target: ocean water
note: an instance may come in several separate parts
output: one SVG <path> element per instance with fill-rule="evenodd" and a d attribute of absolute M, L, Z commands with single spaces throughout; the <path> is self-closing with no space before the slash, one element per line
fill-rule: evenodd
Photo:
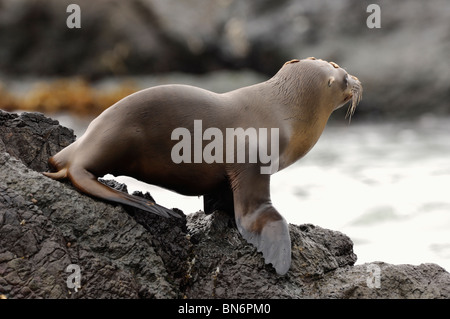
<path fill-rule="evenodd" d="M 315 147 L 301 160 L 271 177 L 271 194 L 273 204 L 289 223 L 296 224 L 310 223 L 347 234 L 354 243 L 354 251 L 358 257 L 357 263 L 380 261 L 395 264 L 409 264 L 436 263 L 450 271 L 450 118 L 439 118 L 428 114 L 418 119 L 410 121 L 362 122 L 355 119 L 350 123 L 329 123 Z M 129 190 L 149 191 L 158 203 L 171 208 L 176 206 L 188 214 L 203 209 L 202 197 L 187 197 L 125 177 L 116 177 L 118 181 L 126 183 Z M 69 118 L 59 118 L 62 124 L 71 127 L 75 125 Z"/>

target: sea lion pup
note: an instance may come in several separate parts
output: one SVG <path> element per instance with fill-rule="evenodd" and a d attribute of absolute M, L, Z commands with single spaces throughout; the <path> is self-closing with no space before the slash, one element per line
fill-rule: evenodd
<path fill-rule="evenodd" d="M 172 211 L 147 200 L 117 191 L 100 183 L 97 178 L 109 173 L 116 176 L 125 175 L 187 195 L 204 195 L 205 212 L 209 213 L 216 209 L 233 210 L 237 227 L 244 238 L 262 252 L 266 263 L 271 263 L 278 274 L 285 274 L 289 269 L 291 262 L 291 244 L 288 226 L 285 220 L 271 204 L 270 195 L 270 175 L 262 170 L 265 163 L 261 158 L 251 161 L 249 153 L 265 147 L 268 153 L 279 155 L 271 164 L 269 173 L 273 173 L 290 165 L 306 154 L 318 140 L 332 112 L 352 100 L 347 116 L 352 115 L 361 97 L 362 87 L 358 79 L 350 75 L 335 63 L 309 58 L 302 60 L 293 60 L 285 63 L 274 77 L 265 82 L 221 94 L 186 85 L 164 85 L 142 90 L 119 101 L 94 119 L 82 137 L 49 159 L 49 164 L 54 173 L 43 173 L 54 179 L 68 178 L 79 191 L 98 198 L 132 206 L 163 216 L 176 215 Z M 213 153 L 210 145 L 220 141 L 219 134 L 204 134 L 202 140 L 187 138 L 184 133 L 196 134 L 200 122 L 203 128 L 224 134 L 231 128 L 241 128 L 244 133 L 245 160 L 238 160 L 238 146 L 230 145 L 238 136 L 227 139 L 222 151 L 218 146 Z M 215 160 L 202 160 L 201 156 L 205 154 L 207 146 Z M 262 134 L 262 129 L 276 129 L 279 135 Z M 250 139 L 251 128 L 257 134 L 258 144 Z M 231 157 L 225 152 L 225 148 L 232 151 Z M 180 149 L 180 143 L 188 147 Z M 191 158 L 190 150 L 195 151 Z"/>

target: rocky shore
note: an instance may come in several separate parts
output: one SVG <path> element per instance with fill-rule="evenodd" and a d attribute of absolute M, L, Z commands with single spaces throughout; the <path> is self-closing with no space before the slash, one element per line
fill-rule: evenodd
<path fill-rule="evenodd" d="M 0 111 L 0 297 L 7 298 L 196 298 L 450 298 L 450 274 L 436 264 L 406 265 L 395 265 L 379 262 L 355 265 L 357 258 L 353 251 L 353 243 L 346 234 L 312 225 L 290 225 L 292 244 L 292 267 L 286 276 L 278 276 L 270 265 L 265 265 L 262 256 L 239 236 L 231 217 L 219 212 L 206 216 L 202 211 L 186 215 L 179 211 L 181 219 L 165 219 L 132 208 L 101 202 L 79 193 L 69 183 L 54 181 L 39 173 L 47 169 L 47 157 L 74 141 L 73 132 L 39 113 L 27 113 L 17 114 Z M 75 287 L 70 265 L 78 266 L 80 285 Z M 126 186 L 111 182 L 107 182 L 126 191 Z"/>

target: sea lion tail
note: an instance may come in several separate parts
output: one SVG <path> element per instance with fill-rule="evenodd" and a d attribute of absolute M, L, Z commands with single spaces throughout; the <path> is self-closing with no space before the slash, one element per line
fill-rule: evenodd
<path fill-rule="evenodd" d="M 128 194 L 111 188 L 101 183 L 97 179 L 97 177 L 85 169 L 80 167 L 70 167 L 67 173 L 68 177 L 74 186 L 80 191 L 91 196 L 102 199 L 135 207 L 166 218 L 172 216 L 180 218 L 181 216 L 172 211 L 149 200 Z"/>

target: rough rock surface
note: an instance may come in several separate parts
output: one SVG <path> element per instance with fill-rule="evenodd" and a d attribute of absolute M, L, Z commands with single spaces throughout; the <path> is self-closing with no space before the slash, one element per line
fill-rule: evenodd
<path fill-rule="evenodd" d="M 30 154 L 41 154 L 40 150 L 52 144 L 51 153 L 63 147 L 74 137 L 56 122 L 36 113 L 11 114 L 0 110 L 0 295 L 9 298 L 450 298 L 450 274 L 436 264 L 408 265 L 392 265 L 380 262 L 353 266 L 356 260 L 352 241 L 344 234 L 312 225 L 290 225 L 292 244 L 292 266 L 287 276 L 279 277 L 270 265 L 265 265 L 262 256 L 240 237 L 230 216 L 219 212 L 206 216 L 201 212 L 185 216 L 180 210 L 181 219 L 164 219 L 133 209 L 102 202 L 78 193 L 70 184 L 51 180 L 24 164 Z M 81 273 L 81 287 L 75 291 L 68 283 L 71 272 L 65 272 L 70 264 L 79 265 Z M 44 157 L 34 156 L 36 167 L 45 166 Z M 114 182 L 106 182 L 115 187 L 125 187 Z M 36 140 L 33 150 L 32 137 Z"/>

